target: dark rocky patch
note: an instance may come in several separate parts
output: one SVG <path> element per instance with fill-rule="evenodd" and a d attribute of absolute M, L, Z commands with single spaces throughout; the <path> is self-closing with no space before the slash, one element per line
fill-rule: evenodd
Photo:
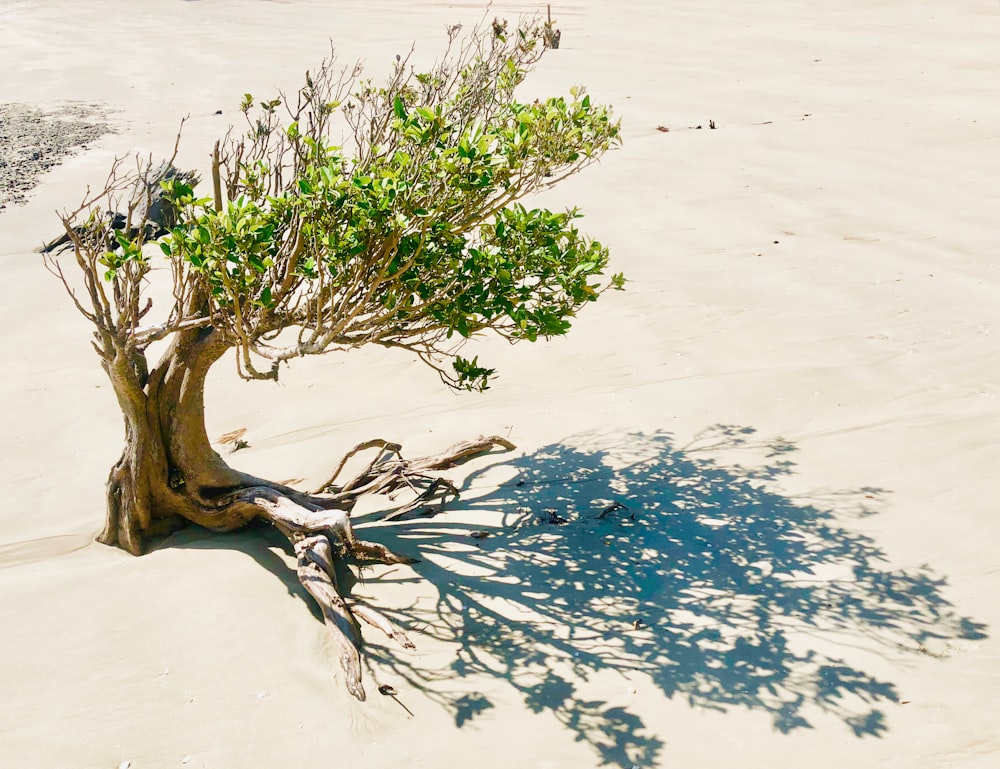
<path fill-rule="evenodd" d="M 26 203 L 30 192 L 38 183 L 41 175 L 57 165 L 65 158 L 85 148 L 92 142 L 112 130 L 106 119 L 106 109 L 99 104 L 85 103 L 71 103 L 47 110 L 21 103 L 0 103 L 0 212 L 9 205 L 20 205 Z"/>

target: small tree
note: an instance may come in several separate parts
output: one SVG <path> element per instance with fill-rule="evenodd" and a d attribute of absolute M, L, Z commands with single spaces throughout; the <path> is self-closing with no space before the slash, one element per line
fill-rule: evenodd
<path fill-rule="evenodd" d="M 544 25 L 528 23 L 509 35 L 502 22 L 462 39 L 452 27 L 445 56 L 426 72 L 399 58 L 384 87 L 361 78 L 361 68 L 337 70 L 331 55 L 295 95 L 261 102 L 246 94 L 242 106 L 249 127 L 214 146 L 212 197 L 199 197 L 192 177 L 141 162 L 130 172 L 117 160 L 104 188 L 62 219 L 83 283 L 71 281 L 53 256 L 45 259 L 96 332 L 94 345 L 125 418 L 125 448 L 107 480 L 107 519 L 98 540 L 139 555 L 152 539 L 192 522 L 226 533 L 257 519 L 269 520 L 290 539 L 298 558 L 298 576 L 320 606 L 335 640 L 349 691 L 361 700 L 358 617 L 409 647 L 409 639 L 373 609 L 338 593 L 334 565 L 339 558 L 397 563 L 413 560 L 355 536 L 348 516 L 359 496 L 411 487 L 417 498 L 390 514 L 395 517 L 457 491 L 433 472 L 497 447 L 514 448 L 501 437 L 484 437 L 452 447 L 439 456 L 404 461 L 398 445 L 377 439 L 354 448 L 317 492 L 307 493 L 233 469 L 211 448 L 204 424 L 204 381 L 209 368 L 231 349 L 244 379 L 277 379 L 281 365 L 296 357 L 373 345 L 404 349 L 430 365 L 448 386 L 483 390 L 493 371 L 457 354 L 465 340 L 488 329 L 513 342 L 565 334 L 576 311 L 608 288 L 592 281 L 607 267 L 608 251 L 576 230 L 577 211 L 529 210 L 516 201 L 581 170 L 618 143 L 619 124 L 579 88 L 566 98 L 520 103 L 513 92 L 543 53 Z M 164 258 L 173 284 L 165 313 L 151 324 L 150 273 L 157 258 Z M 348 458 L 373 449 L 376 456 L 351 480 L 338 479 Z M 161 339 L 169 342 L 156 366 L 148 367 L 146 349 Z M 347 148 L 333 141 L 338 133 L 347 137 Z"/>

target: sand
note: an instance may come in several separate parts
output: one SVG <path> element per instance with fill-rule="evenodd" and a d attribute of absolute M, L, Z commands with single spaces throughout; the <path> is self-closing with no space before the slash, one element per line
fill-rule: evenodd
<path fill-rule="evenodd" d="M 1000 527 L 997 510 L 1000 270 L 995 259 L 1000 205 L 1000 7 L 992 0 L 813 3 L 578 0 L 552 9 L 563 38 L 526 86 L 526 95 L 558 93 L 579 82 L 623 117 L 624 148 L 542 198 L 548 206 L 580 205 L 588 233 L 606 243 L 631 283 L 585 310 L 567 338 L 517 348 L 486 339 L 473 350 L 502 373 L 486 395 L 454 395 L 406 356 L 375 351 L 299 362 L 280 386 L 240 383 L 231 365 L 217 365 L 208 389 L 210 435 L 246 427 L 249 446 L 231 460 L 251 472 L 318 483 L 346 447 L 375 434 L 401 441 L 416 455 L 481 432 L 509 435 L 518 451 L 473 462 L 452 474 L 466 493 L 444 516 L 372 530 L 367 535 L 424 559 L 414 567 L 367 569 L 353 589 L 407 624 L 418 651 L 399 653 L 368 632 L 368 703 L 355 702 L 341 689 L 323 627 L 294 579 L 280 541 L 260 530 L 222 537 L 188 529 L 139 560 L 91 542 L 103 518 L 103 481 L 122 441 L 118 408 L 88 345 L 89 329 L 31 250 L 59 229 L 53 211 L 73 205 L 122 151 L 169 153 L 180 118 L 189 114 L 179 165 L 206 168 L 212 142 L 237 118 L 240 96 L 293 88 L 333 41 L 345 60 L 364 57 L 375 77 L 415 40 L 419 55 L 434 56 L 446 24 L 478 18 L 480 3 L 408 2 L 10 0 L 0 10 L 0 102 L 53 112 L 72 102 L 103 105 L 110 132 L 46 173 L 24 202 L 0 211 L 4 503 L 0 511 L 0 767 L 403 767 L 878 767 L 986 769 L 1000 765 L 996 691 L 1000 688 Z M 516 14 L 532 6 L 497 3 L 494 12 Z M 379 683 L 394 686 L 399 701 L 374 693 Z"/>

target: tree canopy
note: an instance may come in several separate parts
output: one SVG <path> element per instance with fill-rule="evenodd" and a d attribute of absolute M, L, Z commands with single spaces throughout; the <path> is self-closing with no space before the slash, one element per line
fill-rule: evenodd
<path fill-rule="evenodd" d="M 463 39 L 453 26 L 445 56 L 424 72 L 398 56 L 389 80 L 381 86 L 364 77 L 360 66 L 341 69 L 331 54 L 294 95 L 260 100 L 246 93 L 241 106 L 247 124 L 216 145 L 213 167 L 214 194 L 203 197 L 183 174 L 158 182 L 177 219 L 158 243 L 173 272 L 173 302 L 161 323 L 143 326 L 145 277 L 153 265 L 144 202 L 133 191 L 146 189 L 151 165 L 111 181 L 104 195 L 87 201 L 84 257 L 96 303 L 96 320 L 138 349 L 179 329 L 211 325 L 236 346 L 238 372 L 245 378 L 277 379 L 280 364 L 296 357 L 371 344 L 407 349 L 432 366 L 450 386 L 484 389 L 492 370 L 456 354 L 462 341 L 487 328 L 512 341 L 564 334 L 577 310 L 610 285 L 623 286 L 618 274 L 605 286 L 594 281 L 607 267 L 609 251 L 577 230 L 578 211 L 528 208 L 518 201 L 579 171 L 619 143 L 619 123 L 578 86 L 567 95 L 523 103 L 515 91 L 544 52 L 544 25 L 523 25 L 511 33 L 496 23 Z M 129 226 L 114 229 L 106 212 L 122 192 L 128 197 Z M 111 291 L 95 284 L 98 275 Z"/>

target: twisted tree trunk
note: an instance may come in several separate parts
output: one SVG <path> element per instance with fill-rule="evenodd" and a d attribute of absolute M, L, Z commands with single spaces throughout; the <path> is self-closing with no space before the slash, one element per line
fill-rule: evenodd
<path fill-rule="evenodd" d="M 241 527 L 254 517 L 252 510 L 236 505 L 218 505 L 218 493 L 241 486 L 243 476 L 228 466 L 211 447 L 204 426 L 204 382 L 209 368 L 229 347 L 214 329 L 179 332 L 157 368 L 145 375 L 143 356 L 119 350 L 105 364 L 125 420 L 125 446 L 121 457 L 112 469 L 107 482 L 108 506 L 106 524 L 98 539 L 102 542 L 117 545 L 134 554 L 142 554 L 147 538 L 165 533 L 189 520 L 223 532 Z"/>
<path fill-rule="evenodd" d="M 358 617 L 407 648 L 413 647 L 406 635 L 373 609 L 340 593 L 336 580 L 335 561 L 340 558 L 387 563 L 412 563 L 416 560 L 393 552 L 382 545 L 358 540 L 350 523 L 350 511 L 361 494 L 392 492 L 405 487 L 417 492 L 414 501 L 389 515 L 394 519 L 428 503 L 458 493 L 452 483 L 430 474 L 496 448 L 513 449 L 513 445 L 497 435 L 454 445 L 442 454 L 410 461 L 402 459 L 399 445 L 378 439 L 356 446 L 339 464 L 332 477 L 315 493 L 307 493 L 240 472 L 230 467 L 211 447 L 204 425 L 204 383 L 209 369 L 231 346 L 218 331 L 210 328 L 179 332 L 157 367 L 147 374 L 144 354 L 115 347 L 102 358 L 124 415 L 126 444 L 107 481 L 107 519 L 98 541 L 123 548 L 136 556 L 143 553 L 149 541 L 193 522 L 221 533 L 236 530 L 255 519 L 265 519 L 280 529 L 290 541 L 298 559 L 297 574 L 305 589 L 318 602 L 335 643 L 349 692 L 364 701 L 359 650 L 361 642 Z M 362 472 L 342 485 L 334 484 L 347 459 L 367 449 L 378 452 Z"/>

